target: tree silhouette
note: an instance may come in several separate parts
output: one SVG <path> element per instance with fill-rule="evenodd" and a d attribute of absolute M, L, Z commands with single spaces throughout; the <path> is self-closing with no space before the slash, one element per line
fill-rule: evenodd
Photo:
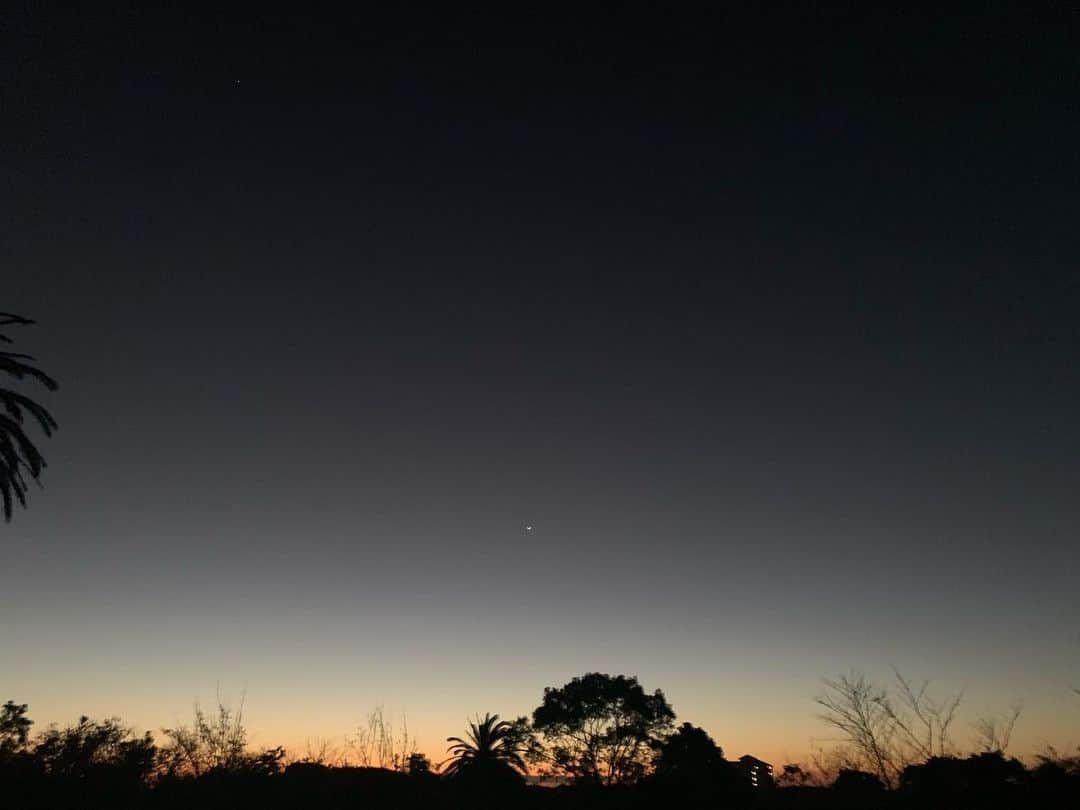
<path fill-rule="evenodd" d="M 8 699 L 0 709 L 0 761 L 11 755 L 25 751 L 29 740 L 29 730 L 33 723 L 27 716 L 28 704 L 17 704 Z"/>
<path fill-rule="evenodd" d="M 723 751 L 705 730 L 688 723 L 684 723 L 661 744 L 654 760 L 654 769 L 657 776 L 662 778 L 682 780 L 698 780 L 712 776 L 725 766 Z"/>
<path fill-rule="evenodd" d="M 37 481 L 46 465 L 45 460 L 24 429 L 27 414 L 36 421 L 47 437 L 58 427 L 55 419 L 44 407 L 28 397 L 8 388 L 0 388 L 0 495 L 5 521 L 11 521 L 15 501 L 26 507 L 27 475 Z M 27 378 L 35 379 L 50 390 L 57 390 L 57 382 L 34 366 L 32 356 L 0 350 L 0 371 L 20 381 Z M 29 325 L 34 322 L 13 314 L 0 313 L 0 329 L 14 325 Z M 0 342 L 11 344 L 12 340 L 0 331 Z"/>
<path fill-rule="evenodd" d="M 447 742 L 451 743 L 447 750 L 452 756 L 439 765 L 447 776 L 458 776 L 467 771 L 491 772 L 513 770 L 523 774 L 527 769 L 522 755 L 528 733 L 523 718 L 513 722 L 499 720 L 499 715 L 485 714 L 483 719 L 477 718 L 475 722 L 470 722 L 466 740 L 459 737 L 448 737 Z"/>
<path fill-rule="evenodd" d="M 664 740 L 655 754 L 653 762 L 653 774 L 646 782 L 658 806 L 664 804 L 684 808 L 711 808 L 731 804 L 737 787 L 736 772 L 732 764 L 725 761 L 722 750 L 706 731 L 689 723 L 684 723 Z"/>
<path fill-rule="evenodd" d="M 573 679 L 561 688 L 545 688 L 542 705 L 533 712 L 533 727 L 550 743 L 546 758 L 557 770 L 582 782 L 596 782 L 606 785 L 633 782 L 643 776 L 649 763 L 648 755 L 659 745 L 662 738 L 672 727 L 675 715 L 660 689 L 648 695 L 634 677 L 588 673 Z"/>

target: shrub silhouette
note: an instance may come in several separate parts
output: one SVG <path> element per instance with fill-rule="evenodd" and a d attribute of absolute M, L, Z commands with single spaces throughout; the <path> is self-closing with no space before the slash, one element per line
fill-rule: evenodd
<path fill-rule="evenodd" d="M 727 766 L 722 750 L 704 730 L 689 723 L 684 723 L 661 744 L 654 760 L 654 770 L 657 777 L 674 781 L 699 781 L 712 778 Z"/>
<path fill-rule="evenodd" d="M 725 761 L 722 750 L 704 730 L 689 723 L 683 723 L 676 731 L 665 739 L 659 747 L 653 761 L 653 773 L 650 780 L 651 793 L 657 802 L 673 801 L 684 807 L 713 807 L 723 803 L 724 797 L 730 797 L 737 785 L 733 764 Z"/>
<path fill-rule="evenodd" d="M 273 748 L 255 753 L 247 751 L 247 732 L 243 722 L 243 703 L 235 712 L 219 700 L 216 714 L 209 716 L 196 703 L 193 723 L 190 727 L 183 725 L 163 730 L 170 743 L 160 751 L 160 764 L 167 775 L 175 777 L 190 776 L 198 777 L 206 774 L 228 772 L 243 772 L 266 775 L 280 773 L 285 754 L 284 748 Z"/>

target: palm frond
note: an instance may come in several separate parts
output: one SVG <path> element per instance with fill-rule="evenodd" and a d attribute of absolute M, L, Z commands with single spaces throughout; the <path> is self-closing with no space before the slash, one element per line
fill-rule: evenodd
<path fill-rule="evenodd" d="M 58 426 L 55 419 L 47 409 L 29 398 L 11 390 L 0 388 L 0 403 L 10 416 L 20 423 L 23 423 L 23 412 L 29 413 L 37 422 L 46 435 L 50 436 Z"/>
<path fill-rule="evenodd" d="M 28 415 L 48 437 L 57 429 L 58 423 L 46 408 L 30 398 L 14 390 L 0 387 L 0 499 L 5 520 L 10 521 L 15 503 L 26 506 L 27 481 L 24 471 L 37 482 L 47 463 L 24 428 Z M 34 379 L 50 390 L 56 390 L 58 385 L 54 379 L 36 367 L 32 356 L 16 352 L 0 352 L 0 373 L 19 380 Z M 33 324 L 31 320 L 8 313 L 0 313 L 0 329 L 6 326 Z M 0 334 L 0 341 L 7 343 L 13 342 L 5 335 Z"/>
<path fill-rule="evenodd" d="M 58 384 L 53 378 L 24 360 L 31 360 L 35 359 L 28 355 L 6 352 L 0 352 L 0 371 L 8 374 L 20 380 L 29 377 L 40 381 L 49 391 L 58 389 Z"/>
<path fill-rule="evenodd" d="M 447 737 L 449 757 L 438 765 L 444 774 L 450 776 L 458 775 L 468 768 L 483 764 L 487 766 L 504 765 L 523 773 L 528 770 L 519 748 L 520 742 L 514 734 L 515 724 L 500 720 L 498 715 L 487 713 L 482 719 L 478 716 L 472 721 L 468 721 L 468 730 L 465 737 Z"/>

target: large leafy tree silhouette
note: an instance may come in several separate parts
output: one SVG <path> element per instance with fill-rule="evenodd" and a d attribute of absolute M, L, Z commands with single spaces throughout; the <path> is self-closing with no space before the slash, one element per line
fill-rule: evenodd
<path fill-rule="evenodd" d="M 46 436 L 51 436 L 58 424 L 47 409 L 29 397 L 10 388 L 0 387 L 0 497 L 5 521 L 10 521 L 16 502 L 25 508 L 29 478 L 38 481 L 47 463 L 25 429 L 28 422 L 36 422 Z M 57 382 L 35 366 L 33 356 L 4 350 L 0 350 L 0 372 L 20 382 L 29 379 L 39 383 L 49 390 L 57 390 Z M 8 327 L 30 325 L 34 321 L 12 314 L 0 313 L 0 343 L 11 344 L 12 340 L 4 332 Z"/>
<path fill-rule="evenodd" d="M 597 673 L 589 673 L 573 679 L 562 687 L 545 689 L 542 704 L 533 712 L 533 728 L 549 743 L 546 758 L 558 771 L 578 781 L 608 784 L 633 782 L 645 775 L 651 754 L 671 729 L 675 716 L 662 691 L 646 693 L 635 677 Z"/>

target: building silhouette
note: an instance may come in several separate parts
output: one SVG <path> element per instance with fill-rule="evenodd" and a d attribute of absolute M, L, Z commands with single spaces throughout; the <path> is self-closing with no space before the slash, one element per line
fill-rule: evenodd
<path fill-rule="evenodd" d="M 750 755 L 743 755 L 734 763 L 737 770 L 752 788 L 771 788 L 775 786 L 773 774 L 773 768 L 771 764 Z"/>

